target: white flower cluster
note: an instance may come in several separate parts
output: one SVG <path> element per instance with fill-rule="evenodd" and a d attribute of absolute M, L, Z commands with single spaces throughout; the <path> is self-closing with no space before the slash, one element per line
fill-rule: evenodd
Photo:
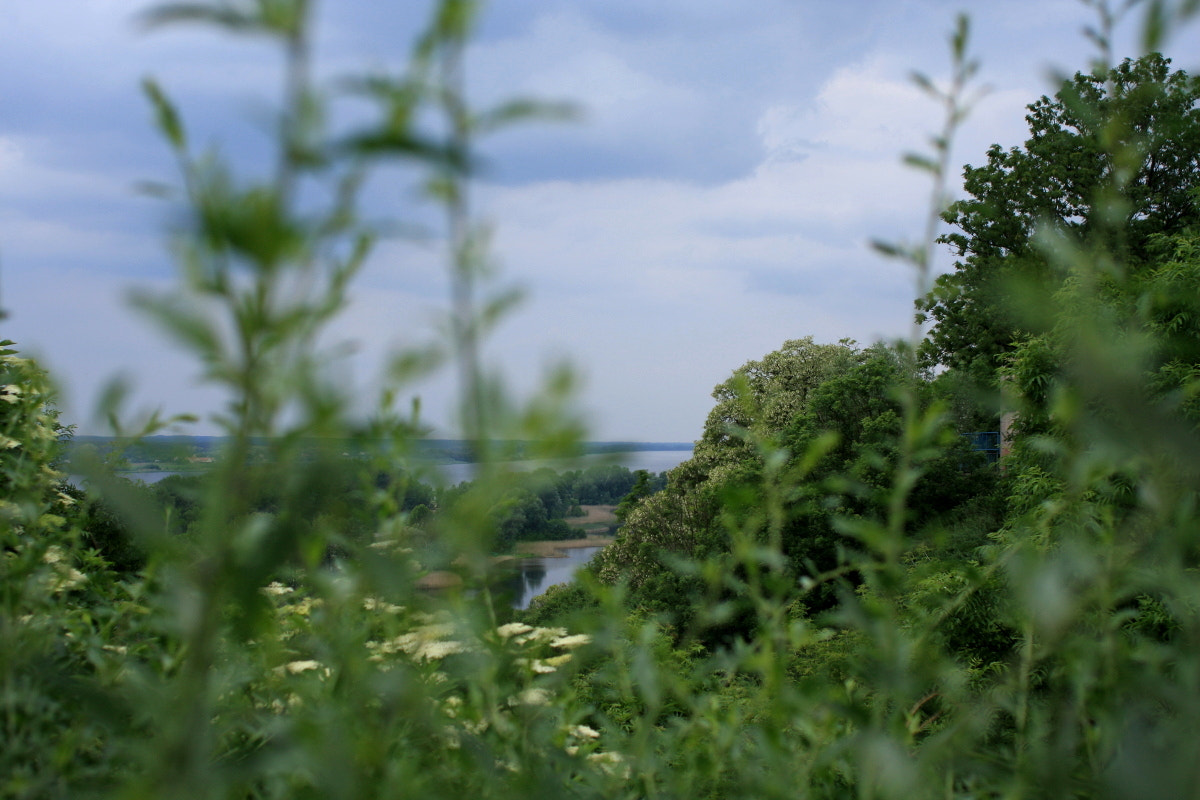
<path fill-rule="evenodd" d="M 368 658 L 386 672 L 398 659 L 419 665 L 433 665 L 451 656 L 464 653 L 488 653 L 498 646 L 507 653 L 519 671 L 510 691 L 490 700 L 461 688 L 448 673 L 437 669 L 425 673 L 422 678 L 429 690 L 428 698 L 443 719 L 441 742 L 447 749 L 460 749 L 468 736 L 517 736 L 524 715 L 544 713 L 539 710 L 555 706 L 555 686 L 542 681 L 574 658 L 573 651 L 592 642 L 587 634 L 572 634 L 563 628 L 536 627 L 518 621 L 502 625 L 477 640 L 448 613 L 426 614 L 370 596 L 362 599 L 362 608 L 386 627 L 396 623 L 413 626 L 398 635 L 366 642 Z M 561 727 L 559 743 L 571 755 L 593 767 L 620 778 L 630 771 L 619 754 L 600 750 L 602 734 L 586 724 L 567 724 Z M 280 638 L 304 629 L 310 610 L 322 604 L 319 599 L 296 597 L 292 588 L 276 581 L 260 590 L 278 602 L 280 613 L 290 612 Z M 287 681 L 295 676 L 316 675 L 323 683 L 333 672 L 314 658 L 294 658 L 274 668 L 274 674 Z M 278 696 L 268 704 L 278 714 L 304 701 L 294 691 Z M 518 764 L 504 764 L 504 768 L 519 771 Z"/>
<path fill-rule="evenodd" d="M 87 576 L 68 562 L 66 553 L 57 545 L 51 545 L 42 556 L 43 562 L 52 566 L 53 574 L 48 576 L 47 587 L 52 593 L 59 594 L 79 587 L 88 580 Z"/>
<path fill-rule="evenodd" d="M 363 601 L 363 609 L 369 611 L 379 611 L 390 614 L 395 615 L 401 614 L 406 610 L 405 606 L 398 605 L 378 600 L 372 597 L 366 597 Z"/>
<path fill-rule="evenodd" d="M 310 671 L 319 670 L 318 675 L 324 679 L 332 676 L 332 670 L 324 666 L 318 660 L 296 660 L 275 668 L 276 674 L 282 675 L 286 673 L 294 675 Z"/>
<path fill-rule="evenodd" d="M 592 641 L 590 636 L 586 634 L 577 634 L 573 635 L 561 635 L 550 641 L 551 647 L 563 649 L 573 649 L 588 644 Z"/>
<path fill-rule="evenodd" d="M 586 634 L 569 635 L 565 628 L 553 628 L 533 627 L 524 623 L 514 622 L 498 627 L 496 633 L 504 640 L 509 640 L 518 645 L 524 645 L 542 642 L 548 642 L 553 648 L 571 649 L 591 642 L 591 637 Z"/>
<path fill-rule="evenodd" d="M 463 642 L 448 638 L 457 632 L 455 626 L 447 622 L 432 622 L 389 640 L 381 642 L 369 641 L 366 646 L 372 651 L 370 660 L 380 662 L 387 656 L 402 652 L 413 657 L 418 661 L 425 662 L 440 660 L 450 655 L 467 652 L 470 648 Z"/>

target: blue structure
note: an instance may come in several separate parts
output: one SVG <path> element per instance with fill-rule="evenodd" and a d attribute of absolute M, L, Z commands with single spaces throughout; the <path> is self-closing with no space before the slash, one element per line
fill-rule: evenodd
<path fill-rule="evenodd" d="M 1001 433 L 997 430 L 987 432 L 973 432 L 961 434 L 965 437 L 969 438 L 971 442 L 971 450 L 985 453 L 989 464 L 994 464 L 998 462 L 1001 454 Z"/>

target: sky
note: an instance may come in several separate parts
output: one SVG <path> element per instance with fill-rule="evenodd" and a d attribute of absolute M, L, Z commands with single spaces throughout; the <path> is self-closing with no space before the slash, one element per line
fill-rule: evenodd
<path fill-rule="evenodd" d="M 941 81 L 949 74 L 948 35 L 960 10 L 970 13 L 982 95 L 956 138 L 952 164 L 983 163 L 988 144 L 1017 145 L 1026 137 L 1023 106 L 1054 90 L 1054 77 L 1086 68 L 1096 49 L 1080 31 L 1096 17 L 1080 0 L 1014 0 L 956 3 L 932 0 L 497 0 L 487 5 L 465 61 L 469 94 L 481 106 L 518 96 L 573 103 L 580 111 L 575 121 L 531 124 L 496 135 L 482 145 L 487 167 L 474 191 L 475 210 L 493 229 L 494 288 L 520 287 L 526 297 L 489 338 L 485 354 L 516 396 L 528 396 L 551 366 L 569 360 L 582 379 L 575 402 L 594 440 L 693 441 L 701 435 L 713 388 L 739 366 L 797 338 L 868 343 L 908 336 L 916 287 L 911 267 L 875 254 L 870 240 L 914 241 L 920 236 L 930 196 L 928 177 L 900 163 L 905 152 L 928 150 L 928 136 L 942 125 L 938 109 L 908 78 L 915 69 Z M 101 389 L 119 375 L 134 387 L 131 409 L 198 414 L 201 421 L 183 431 L 209 435 L 225 397 L 199 380 L 200 366 L 128 305 L 131 290 L 165 291 L 177 274 L 168 242 L 170 206 L 137 190 L 147 182 L 172 183 L 178 176 L 138 85 L 153 75 L 177 101 L 194 141 L 214 146 L 251 174 L 268 160 L 264 128 L 281 82 L 276 55 L 254 40 L 232 40 L 194 28 L 147 32 L 138 22 L 145 0 L 10 0 L 0 5 L 0 296 L 0 334 L 48 368 L 61 387 L 63 419 L 83 433 L 106 433 L 94 414 Z M 397 236 L 380 242 L 329 336 L 353 346 L 345 375 L 367 397 L 387 351 L 434 338 L 448 305 L 449 288 L 437 239 Z M 403 65 L 429 2 L 326 0 L 317 4 L 316 68 L 322 80 Z M 369 186 L 370 214 L 407 224 L 433 220 L 432 211 L 398 174 Z M 454 377 L 448 372 L 411 388 L 436 435 L 453 436 Z M 1200 39 L 1194 29 L 1176 33 L 1165 50 L 1179 69 L 1199 69 Z M 1136 55 L 1135 20 L 1118 31 L 1117 56 Z M 935 266 L 952 268 L 944 252 Z"/>

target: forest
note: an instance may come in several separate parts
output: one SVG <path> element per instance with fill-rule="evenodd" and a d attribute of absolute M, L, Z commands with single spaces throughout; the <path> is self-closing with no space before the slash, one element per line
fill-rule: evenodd
<path fill-rule="evenodd" d="M 193 147 L 184 110 L 153 80 L 143 87 L 165 145 L 175 155 L 187 224 L 177 232 L 175 285 L 136 301 L 225 394 L 220 454 L 202 475 L 175 476 L 151 488 L 116 475 L 112 455 L 77 446 L 65 471 L 73 427 L 57 413 L 53 377 L 8 341 L 0 353 L 0 797 L 438 798 L 1128 798 L 1193 796 L 1200 781 L 1193 727 L 1200 703 L 1200 81 L 1158 54 L 1164 37 L 1200 12 L 1196 2 L 1144 4 L 1144 55 L 1114 58 L 1102 14 L 1096 61 L 1028 105 L 1026 141 L 962 168 L 962 197 L 949 202 L 951 142 L 967 111 L 976 71 L 965 17 L 951 36 L 952 82 L 917 81 L 946 109 L 927 152 L 907 158 L 933 185 L 928 228 L 919 244 L 878 243 L 916 274 L 914 335 L 906 342 L 820 342 L 802 335 L 735 369 L 713 391 L 714 404 L 691 457 L 660 479 L 619 469 L 520 473 L 508 461 L 580 455 L 587 434 L 571 404 L 573 375 L 561 369 L 527 402 L 507 396 L 481 345 L 510 300 L 489 281 L 485 231 L 469 204 L 477 140 L 496 129 L 556 114 L 528 101 L 475 110 L 461 92 L 462 60 L 478 7 L 464 0 L 439 0 L 404 73 L 366 78 L 348 89 L 374 105 L 359 130 L 333 135 L 322 126 L 325 89 L 307 83 L 308 4 L 300 0 L 164 5 L 150 21 L 254 34 L 288 63 L 278 134 L 279 169 L 260 181 Z M 399 351 L 383 369 L 390 382 L 367 417 L 340 390 L 320 333 L 339 312 L 374 239 L 356 200 L 365 172 L 399 161 L 425 172 L 429 199 L 444 215 L 452 305 L 442 345 Z M 494 595 L 498 555 L 527 534 L 551 535 L 576 504 L 619 502 L 617 537 L 570 584 L 556 587 L 519 612 Z M 459 376 L 462 435 L 479 467 L 471 483 L 434 489 L 416 478 L 427 432 L 399 390 L 438 368 Z M 115 432 L 142 442 L 179 421 L 149 418 Z M 1003 430 L 1006 438 L 998 463 L 965 434 Z M 421 577 L 448 568 L 463 582 L 441 593 L 420 589 Z M 953 269 L 931 276 L 935 248 L 953 253 Z"/>

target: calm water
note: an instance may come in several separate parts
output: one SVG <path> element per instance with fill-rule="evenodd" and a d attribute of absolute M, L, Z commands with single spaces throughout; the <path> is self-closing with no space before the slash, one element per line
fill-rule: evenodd
<path fill-rule="evenodd" d="M 661 451 L 640 451 L 591 456 L 580 459 L 566 460 L 536 460 L 511 462 L 515 468 L 532 470 L 542 467 L 548 467 L 559 472 L 575 469 L 581 469 L 597 464 L 611 463 L 626 467 L 632 471 L 643 469 L 655 474 L 672 469 L 692 456 L 692 450 L 663 450 Z M 473 463 L 452 463 L 435 466 L 445 478 L 447 485 L 454 485 L 472 479 L 475 468 Z"/>
<path fill-rule="evenodd" d="M 546 591 L 550 586 L 569 582 L 577 570 L 592 558 L 595 553 L 603 548 L 596 546 L 564 549 L 565 557 L 555 558 L 529 558 L 521 559 L 516 573 L 505 587 L 512 591 L 512 606 L 519 609 L 525 609 L 535 597 Z"/>
<path fill-rule="evenodd" d="M 534 469 L 547 466 L 560 472 L 572 469 L 579 469 L 596 464 L 615 463 L 634 471 L 644 469 L 654 475 L 671 469 L 693 456 L 691 450 L 666 450 L 662 451 L 640 451 L 612 454 L 605 456 L 591 456 L 577 460 L 518 461 L 512 463 L 519 469 Z M 444 476 L 447 485 L 455 485 L 472 478 L 476 466 L 471 463 L 438 464 L 434 469 Z M 178 473 L 170 471 L 146 471 L 138 472 L 118 473 L 125 477 L 151 485 L 166 477 Z"/>

